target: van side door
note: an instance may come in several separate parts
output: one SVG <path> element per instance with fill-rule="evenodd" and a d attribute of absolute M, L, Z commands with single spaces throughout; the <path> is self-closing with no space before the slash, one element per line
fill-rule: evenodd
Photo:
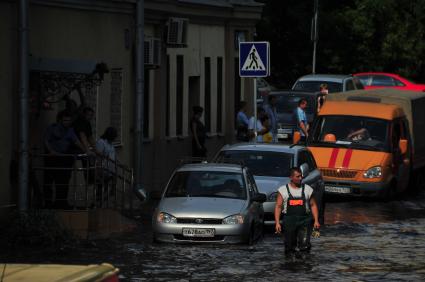
<path fill-rule="evenodd" d="M 407 123 L 401 119 L 397 119 L 393 121 L 392 130 L 392 144 L 391 144 L 393 159 L 393 171 L 396 177 L 397 181 L 397 192 L 403 192 L 407 187 L 409 182 L 410 172 L 410 148 L 408 148 L 408 152 L 406 154 L 402 155 L 399 148 L 399 143 L 400 139 L 408 139 L 408 128 L 406 128 Z"/>

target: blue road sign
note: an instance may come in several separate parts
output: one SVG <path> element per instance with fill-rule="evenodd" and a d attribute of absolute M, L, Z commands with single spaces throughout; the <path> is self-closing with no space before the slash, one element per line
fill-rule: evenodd
<path fill-rule="evenodd" d="M 267 77 L 270 73 L 270 61 L 269 42 L 239 42 L 239 72 L 241 77 Z"/>

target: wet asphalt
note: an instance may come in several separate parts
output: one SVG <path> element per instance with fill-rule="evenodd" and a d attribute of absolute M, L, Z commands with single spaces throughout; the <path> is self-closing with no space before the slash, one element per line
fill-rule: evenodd
<path fill-rule="evenodd" d="M 405 196 L 396 200 L 385 202 L 366 199 L 333 198 L 327 203 L 325 225 L 321 229 L 321 237 L 312 239 L 312 250 L 308 257 L 292 259 L 285 258 L 282 238 L 271 229 L 266 230 L 263 238 L 253 246 L 243 245 L 186 244 L 182 245 L 152 243 L 151 214 L 155 204 L 147 203 L 142 211 L 136 213 L 134 218 L 138 226 L 135 231 L 118 237 L 89 242 L 77 248 L 65 248 L 48 254 L 44 249 L 15 253 L 8 258 L 8 262 L 41 263 L 89 264 L 108 262 L 120 269 L 120 281 L 349 281 L 425 281 L 425 192 L 415 195 Z"/>
<path fill-rule="evenodd" d="M 121 279 L 125 281 L 313 281 L 425 281 L 425 192 L 419 195 L 403 196 L 402 199 L 385 202 L 366 199 L 344 199 L 332 198 L 326 208 L 325 226 L 321 230 L 320 238 L 312 239 L 313 248 L 309 256 L 304 258 L 286 259 L 283 253 L 283 240 L 270 229 L 266 230 L 263 239 L 253 246 L 238 245 L 228 246 L 207 244 L 187 245 L 162 244 L 152 243 L 152 235 L 148 226 L 148 216 L 142 219 L 146 224 L 138 239 L 122 245 L 123 251 L 128 254 L 123 263 L 116 261 L 115 265 L 121 268 Z"/>

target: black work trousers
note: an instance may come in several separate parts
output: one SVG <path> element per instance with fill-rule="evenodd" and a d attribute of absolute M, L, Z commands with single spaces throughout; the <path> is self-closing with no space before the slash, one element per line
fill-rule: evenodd
<path fill-rule="evenodd" d="M 44 204 L 46 208 L 67 208 L 68 204 L 67 197 L 68 199 L 69 184 L 71 176 L 74 160 L 74 156 L 46 156 L 44 160 L 45 165 L 44 182 L 44 187 L 43 191 L 44 195 Z M 56 190 L 56 195 L 55 200 L 53 200 L 53 184 Z"/>
<path fill-rule="evenodd" d="M 305 216 L 291 216 L 285 215 L 283 219 L 283 227 L 285 243 L 285 254 L 289 255 L 297 251 L 304 252 L 308 252 L 311 247 L 310 241 L 312 230 L 312 220 L 311 215 Z"/>

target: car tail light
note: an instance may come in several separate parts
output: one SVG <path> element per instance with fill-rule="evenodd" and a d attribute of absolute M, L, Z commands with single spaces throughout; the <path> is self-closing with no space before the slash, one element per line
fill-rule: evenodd
<path fill-rule="evenodd" d="M 117 274 L 113 274 L 113 275 L 103 279 L 103 280 L 100 281 L 102 282 L 118 282 L 119 280 Z"/>

